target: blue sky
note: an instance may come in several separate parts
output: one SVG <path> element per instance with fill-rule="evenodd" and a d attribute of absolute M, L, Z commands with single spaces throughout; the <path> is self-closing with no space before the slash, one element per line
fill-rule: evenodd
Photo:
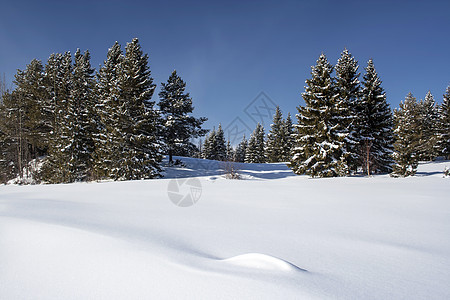
<path fill-rule="evenodd" d="M 301 97 L 306 79 L 310 77 L 310 68 L 323 51 L 334 65 L 345 46 L 359 60 L 361 73 L 369 57 L 373 59 L 392 107 L 396 107 L 410 90 L 420 100 L 430 89 L 439 103 L 450 80 L 450 13 L 450 1 L 219 1 L 96 1 L 9 1 L 2 3 L 0 22 L 0 73 L 5 73 L 7 82 L 11 82 L 17 68 L 22 69 L 34 58 L 46 61 L 50 53 L 90 49 L 92 56 L 92 65 L 97 68 L 105 58 L 107 50 L 117 40 L 123 45 L 134 37 L 138 37 L 145 52 L 149 54 L 152 74 L 159 87 L 175 68 L 186 82 L 196 107 L 196 115 L 209 117 L 207 127 L 216 126 L 220 121 L 225 128 L 236 119 L 253 129 L 255 118 L 251 117 L 249 105 L 258 108 L 258 101 L 252 102 L 262 91 L 285 112 L 296 113 L 296 106 L 303 103 Z"/>

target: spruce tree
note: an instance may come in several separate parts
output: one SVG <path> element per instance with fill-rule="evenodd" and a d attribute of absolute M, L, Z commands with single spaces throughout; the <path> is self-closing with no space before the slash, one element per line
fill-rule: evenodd
<path fill-rule="evenodd" d="M 191 115 L 194 108 L 189 93 L 185 92 L 186 83 L 177 74 L 174 70 L 166 83 L 162 83 L 162 88 L 159 94 L 160 100 L 159 105 L 162 118 L 162 138 L 164 141 L 165 149 L 169 156 L 169 162 L 172 163 L 173 161 L 172 157 L 174 153 L 177 155 L 186 155 L 186 150 L 195 148 L 190 139 L 202 136 L 207 132 L 200 126 L 208 119 L 204 118 L 196 118 Z"/>
<path fill-rule="evenodd" d="M 285 135 L 284 129 L 285 130 L 283 122 L 282 114 L 278 105 L 276 109 L 271 126 L 271 128 L 268 134 L 267 138 L 266 153 L 267 161 L 271 163 L 279 162 L 283 160 L 283 150 L 285 146 L 284 133 Z"/>
<path fill-rule="evenodd" d="M 447 86 L 446 92 L 443 96 L 443 100 L 442 104 L 439 109 L 439 122 L 438 147 L 440 154 L 444 156 L 446 159 L 450 159 L 450 86 Z"/>
<path fill-rule="evenodd" d="M 392 171 L 392 167 L 393 161 L 392 157 L 393 147 L 393 122 L 391 110 L 386 100 L 386 95 L 381 85 L 381 81 L 375 69 L 372 59 L 370 59 L 366 68 L 364 77 L 363 86 L 358 106 L 356 122 L 357 134 L 359 138 L 359 145 L 360 164 L 366 174 L 370 174 L 384 172 L 388 173 Z"/>
<path fill-rule="evenodd" d="M 95 92 L 98 100 L 95 109 L 99 119 L 99 125 L 98 132 L 94 136 L 95 147 L 94 160 L 95 177 L 99 179 L 108 178 L 119 179 L 119 172 L 121 167 L 119 163 L 122 154 L 121 151 L 122 147 L 125 143 L 124 137 L 122 133 L 122 126 L 120 123 L 123 118 L 126 108 L 121 101 L 121 91 L 119 87 L 124 76 L 122 66 L 124 58 L 120 45 L 117 41 L 108 51 L 106 59 L 97 74 L 97 80 Z"/>
<path fill-rule="evenodd" d="M 74 56 L 75 61 L 73 71 L 73 78 L 68 107 L 68 114 L 71 125 L 72 133 L 72 143 L 69 149 L 71 152 L 71 159 L 70 164 L 73 169 L 71 172 L 76 181 L 86 181 L 92 177 L 94 146 L 94 137 L 97 132 L 97 117 L 95 111 L 95 102 L 94 91 L 95 83 L 93 79 L 94 70 L 91 67 L 89 50 L 82 54 L 78 48 Z"/>
<path fill-rule="evenodd" d="M 395 160 L 395 164 L 393 167 L 393 171 L 391 175 L 394 177 L 402 177 L 413 176 L 416 172 L 418 164 L 417 146 L 419 141 L 418 137 L 416 133 L 418 126 L 416 117 L 417 115 L 417 101 L 410 92 L 406 97 L 404 101 L 400 104 L 400 108 L 394 111 L 394 131 L 395 137 L 394 152 L 393 156 Z"/>
<path fill-rule="evenodd" d="M 213 143 L 213 159 L 221 161 L 225 161 L 226 159 L 226 146 L 224 132 L 221 126 L 221 124 L 220 123 L 218 129 L 215 133 Z"/>
<path fill-rule="evenodd" d="M 336 81 L 335 83 L 337 96 L 336 107 L 337 118 L 340 126 L 340 134 L 345 136 L 345 150 L 347 154 L 347 163 L 351 171 L 356 171 L 359 158 L 359 151 L 358 147 L 360 142 L 360 137 L 357 133 L 358 129 L 357 116 L 357 107 L 361 91 L 359 79 L 360 74 L 358 71 L 359 68 L 358 63 L 352 55 L 347 49 L 344 49 L 335 67 L 336 73 Z"/>
<path fill-rule="evenodd" d="M 247 146 L 248 148 L 248 143 L 246 138 L 244 134 L 242 141 L 237 145 L 235 153 L 234 161 L 243 163 L 245 161 Z"/>
<path fill-rule="evenodd" d="M 265 163 L 265 153 L 264 136 L 265 138 L 264 127 L 259 123 L 258 123 L 249 140 L 245 155 L 245 163 Z"/>
<path fill-rule="evenodd" d="M 208 133 L 205 138 L 202 151 L 202 158 L 207 159 L 215 159 L 214 155 L 214 151 L 215 145 L 214 147 L 215 139 L 215 135 L 216 133 L 214 128 L 213 130 Z"/>
<path fill-rule="evenodd" d="M 48 154 L 44 162 L 41 172 L 41 179 L 49 183 L 63 183 L 75 181 L 72 173 L 73 169 L 70 164 L 71 160 L 71 153 L 70 149 L 72 144 L 73 122 L 69 120 L 71 117 L 69 108 L 70 92 L 72 88 L 73 72 L 72 57 L 70 51 L 63 54 L 52 54 L 49 59 L 45 67 L 45 80 L 49 98 L 47 105 L 47 109 L 54 111 L 51 125 L 52 129 L 49 136 L 49 141 Z"/>
<path fill-rule="evenodd" d="M 232 146 L 231 145 L 230 141 L 228 139 L 226 147 L 226 161 L 234 161 L 235 153 L 235 152 Z"/>
<path fill-rule="evenodd" d="M 148 179 L 160 176 L 160 164 L 162 157 L 160 150 L 160 145 L 157 139 L 157 124 L 158 116 L 154 108 L 154 103 L 151 99 L 155 89 L 148 65 L 148 55 L 144 54 L 137 38 L 127 44 L 122 66 L 123 73 L 119 83 L 120 95 L 119 106 L 121 106 L 121 114 L 119 117 L 119 126 L 124 137 L 124 143 L 121 147 L 121 158 L 116 165 L 118 171 L 115 179 L 129 180 L 140 179 Z"/>
<path fill-rule="evenodd" d="M 294 148 L 292 157 L 289 165 L 296 174 L 305 174 L 315 177 L 322 177 L 343 176 L 348 173 L 347 156 L 345 149 L 345 139 L 348 134 L 344 134 L 340 124 L 341 120 L 340 115 L 341 109 L 337 104 L 337 96 L 332 75 L 333 68 L 323 53 L 317 61 L 317 65 L 312 67 L 311 79 L 306 80 L 306 84 L 305 91 L 302 95 L 306 105 L 305 107 L 299 106 L 297 117 L 298 122 Z"/>
<path fill-rule="evenodd" d="M 294 130 L 292 121 L 290 113 L 288 111 L 288 114 L 282 125 L 283 126 L 282 145 L 282 157 L 281 161 L 286 162 L 290 160 L 292 156 L 292 153 L 294 141 Z"/>
<path fill-rule="evenodd" d="M 419 160 L 425 160 L 429 161 L 434 159 L 438 154 L 437 144 L 438 140 L 438 135 L 439 113 L 433 96 L 430 91 L 426 95 L 424 100 L 420 101 L 417 106 L 417 114 L 418 130 L 416 133 L 418 136 L 417 155 Z"/>

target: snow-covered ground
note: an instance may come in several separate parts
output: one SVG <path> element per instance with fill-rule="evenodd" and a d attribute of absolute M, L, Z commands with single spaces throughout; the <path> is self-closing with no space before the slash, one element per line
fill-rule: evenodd
<path fill-rule="evenodd" d="M 418 175 L 412 178 L 396 179 L 387 176 L 317 179 L 294 175 L 282 164 L 251 165 L 239 164 L 243 180 L 227 180 L 221 174 L 222 163 L 182 158 L 188 167 L 168 169 L 165 179 L 143 181 L 24 186 L 0 186 L 0 299 L 293 299 L 316 298 L 377 299 L 450 299 L 450 178 L 442 178 L 442 172 L 450 162 L 420 164 Z M 178 207 L 168 197 L 191 194 L 199 202 L 189 207 Z M 191 190 L 187 178 L 198 177 L 197 183 Z"/>

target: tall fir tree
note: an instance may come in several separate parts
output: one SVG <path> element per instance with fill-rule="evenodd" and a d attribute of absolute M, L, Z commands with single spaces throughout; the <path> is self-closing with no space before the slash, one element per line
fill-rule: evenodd
<path fill-rule="evenodd" d="M 374 66 L 372 58 L 366 67 L 361 95 L 357 108 L 357 135 L 359 138 L 359 150 L 360 158 L 359 162 L 364 172 L 369 175 L 382 172 L 388 173 L 392 171 L 393 160 L 392 158 L 394 138 L 393 135 L 393 119 L 391 110 L 386 100 L 386 95 L 381 85 L 382 82 L 379 77 Z"/>
<path fill-rule="evenodd" d="M 446 92 L 443 96 L 443 100 L 442 104 L 439 109 L 439 113 L 438 146 L 439 153 L 447 159 L 450 159 L 450 86 L 447 86 Z"/>
<path fill-rule="evenodd" d="M 215 138 L 216 132 L 214 128 L 213 130 L 208 133 L 205 138 L 203 148 L 202 154 L 202 158 L 207 159 L 216 159 L 215 156 Z"/>
<path fill-rule="evenodd" d="M 235 152 L 229 140 L 228 139 L 226 146 L 226 161 L 234 161 L 235 153 Z"/>
<path fill-rule="evenodd" d="M 201 128 L 202 125 L 208 118 L 196 118 L 191 115 L 194 109 L 190 95 L 185 92 L 186 83 L 178 76 L 176 71 L 173 71 L 166 83 L 162 83 L 162 88 L 159 94 L 160 100 L 159 105 L 162 118 L 162 138 L 164 141 L 165 149 L 169 156 L 169 163 L 173 162 L 172 155 L 186 155 L 190 149 L 194 149 L 195 145 L 191 141 L 192 138 L 197 138 L 204 135 L 207 131 Z"/>
<path fill-rule="evenodd" d="M 288 114 L 286 118 L 283 122 L 282 124 L 283 128 L 282 143 L 283 147 L 282 148 L 282 157 L 281 161 L 286 162 L 287 162 L 291 159 L 294 141 L 294 130 L 292 121 L 290 113 L 288 111 Z"/>
<path fill-rule="evenodd" d="M 242 141 L 237 145 L 235 153 L 234 161 L 243 163 L 245 161 L 247 146 L 248 148 L 248 142 L 244 134 Z"/>
<path fill-rule="evenodd" d="M 73 78 L 68 107 L 69 122 L 71 122 L 72 135 L 72 142 L 69 150 L 71 153 L 71 160 L 70 164 L 73 169 L 71 172 L 76 181 L 85 181 L 93 178 L 93 171 L 94 139 L 98 128 L 96 111 L 95 110 L 96 98 L 94 94 L 95 83 L 93 77 L 94 70 L 91 68 L 89 51 L 86 51 L 83 55 L 78 48 L 74 56 Z"/>
<path fill-rule="evenodd" d="M 337 117 L 340 127 L 340 135 L 346 135 L 344 140 L 345 144 L 345 150 L 347 154 L 347 163 L 349 167 L 349 170 L 355 172 L 357 168 L 359 157 L 359 151 L 358 147 L 360 143 L 360 137 L 357 133 L 358 129 L 357 114 L 357 109 L 361 91 L 359 76 L 360 76 L 358 63 L 352 55 L 347 49 L 344 49 L 335 67 L 336 73 L 336 81 L 335 83 L 337 96 L 336 107 Z"/>
<path fill-rule="evenodd" d="M 107 57 L 97 74 L 95 93 L 98 100 L 95 108 L 99 121 L 98 133 L 94 137 L 95 148 L 94 159 L 94 177 L 99 179 L 108 178 L 119 179 L 121 167 L 119 163 L 122 154 L 121 149 L 125 142 L 120 122 L 123 117 L 126 107 L 121 101 L 121 96 L 120 83 L 124 76 L 122 66 L 124 58 L 120 44 L 117 42 L 108 50 Z"/>
<path fill-rule="evenodd" d="M 340 115 L 341 109 L 337 104 L 337 96 L 332 75 L 333 68 L 323 53 L 317 61 L 316 65 L 312 67 L 311 79 L 306 80 L 306 84 L 305 91 L 302 95 L 306 105 L 305 107 L 300 106 L 298 108 L 295 145 L 292 158 L 289 165 L 296 174 L 305 174 L 315 177 L 324 177 L 343 176 L 347 174 L 348 170 L 345 138 L 348 136 L 343 131 L 340 124 L 341 120 Z"/>
<path fill-rule="evenodd" d="M 417 106 L 418 106 L 416 98 L 409 92 L 404 101 L 400 103 L 400 107 L 394 111 L 394 131 L 395 137 L 394 152 L 393 156 L 395 161 L 391 175 L 394 177 L 402 177 L 413 176 L 416 172 L 418 164 L 417 146 L 419 142 L 418 136 L 416 133 L 418 129 L 417 118 Z"/>
<path fill-rule="evenodd" d="M 131 42 L 127 44 L 122 66 L 123 73 L 119 82 L 120 96 L 119 105 L 121 108 L 121 114 L 119 117 L 119 126 L 121 127 L 124 138 L 124 142 L 121 146 L 121 150 L 122 156 L 117 165 L 118 173 L 114 179 L 130 180 L 139 179 L 147 179 L 160 176 L 160 164 L 162 157 L 159 143 L 157 139 L 157 124 L 158 116 L 154 108 L 154 103 L 151 99 L 155 89 L 155 85 L 148 66 L 148 55 L 144 54 L 137 38 L 134 38 Z"/>
<path fill-rule="evenodd" d="M 258 123 L 249 140 L 245 155 L 245 163 L 263 163 L 266 161 L 265 154 L 265 145 L 264 136 L 265 138 L 264 127 L 259 123 Z"/>
<path fill-rule="evenodd" d="M 285 128 L 284 127 L 282 113 L 278 105 L 276 109 L 271 126 L 271 128 L 267 136 L 266 147 L 266 153 L 267 161 L 271 163 L 279 162 L 283 160 L 283 151 L 285 146 L 286 148 L 284 137 L 285 131 L 284 133 Z"/>
<path fill-rule="evenodd" d="M 419 160 L 425 160 L 430 161 L 434 159 L 438 154 L 438 137 L 439 113 L 433 96 L 429 90 L 425 97 L 425 99 L 420 101 L 417 106 L 417 120 L 419 127 L 417 132 L 418 136 L 417 154 Z"/>
<path fill-rule="evenodd" d="M 221 161 L 225 161 L 226 159 L 226 146 L 224 132 L 222 128 L 221 124 L 219 124 L 218 129 L 215 134 L 214 136 L 213 145 L 213 159 Z"/>
<path fill-rule="evenodd" d="M 65 183 L 75 181 L 72 172 L 73 169 L 70 164 L 71 160 L 71 152 L 70 150 L 72 143 L 73 122 L 69 119 L 71 118 L 69 107 L 70 103 L 70 92 L 72 88 L 73 78 L 73 72 L 72 57 L 70 51 L 63 54 L 51 54 L 45 67 L 45 81 L 49 96 L 49 100 L 47 103 L 47 109 L 53 111 L 53 119 L 51 122 L 52 129 L 49 136 L 49 142 L 48 153 L 41 170 L 41 179 L 49 183 Z"/>

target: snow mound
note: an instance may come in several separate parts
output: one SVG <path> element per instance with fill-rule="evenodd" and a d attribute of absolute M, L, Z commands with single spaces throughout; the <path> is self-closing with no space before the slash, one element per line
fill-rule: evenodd
<path fill-rule="evenodd" d="M 282 259 L 272 256 L 264 254 L 258 253 L 249 253 L 245 254 L 236 256 L 226 259 L 222 260 L 223 261 L 235 265 L 250 268 L 266 270 L 273 271 L 307 271 L 304 269 L 302 269 L 291 263 Z"/>

